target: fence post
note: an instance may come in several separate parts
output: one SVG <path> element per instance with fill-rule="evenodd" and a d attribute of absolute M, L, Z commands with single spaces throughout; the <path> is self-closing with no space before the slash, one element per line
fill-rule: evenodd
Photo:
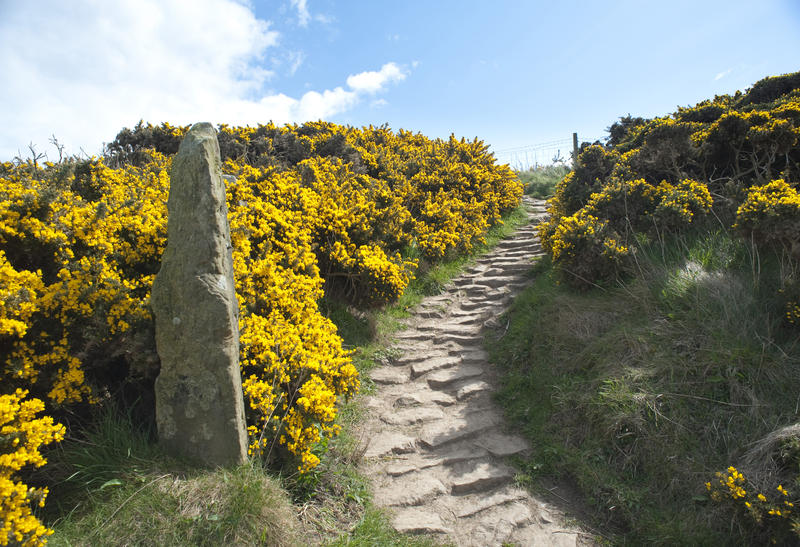
<path fill-rule="evenodd" d="M 576 132 L 574 132 L 572 136 L 573 140 L 573 166 L 577 160 L 578 154 L 578 136 Z"/>

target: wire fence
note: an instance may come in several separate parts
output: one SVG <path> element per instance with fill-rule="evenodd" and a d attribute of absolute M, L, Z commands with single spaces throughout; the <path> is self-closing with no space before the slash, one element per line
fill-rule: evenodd
<path fill-rule="evenodd" d="M 499 162 L 508 164 L 514 169 L 519 171 L 538 168 L 543 166 L 561 163 L 568 165 L 572 164 L 573 138 L 565 138 L 550 141 L 492 151 Z M 579 142 L 594 142 L 604 137 L 588 138 L 579 136 Z"/>

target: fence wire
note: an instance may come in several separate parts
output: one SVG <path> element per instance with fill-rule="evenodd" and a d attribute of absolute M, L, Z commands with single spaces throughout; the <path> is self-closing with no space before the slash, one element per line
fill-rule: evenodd
<path fill-rule="evenodd" d="M 572 161 L 573 142 L 572 137 L 492 151 L 499 162 L 509 164 L 514 170 L 526 170 L 557 163 L 562 163 L 570 165 Z M 592 138 L 587 138 L 579 136 L 579 142 L 596 142 L 604 137 Z"/>

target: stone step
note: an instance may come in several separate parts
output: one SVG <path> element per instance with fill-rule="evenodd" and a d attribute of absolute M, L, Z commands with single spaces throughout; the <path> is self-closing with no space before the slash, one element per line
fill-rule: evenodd
<path fill-rule="evenodd" d="M 517 271 L 522 272 L 526 271 L 526 268 L 530 268 L 533 264 L 527 264 L 522 263 L 518 264 L 513 264 L 506 266 L 496 266 L 494 265 L 481 276 L 488 279 L 498 277 L 503 277 L 507 276 L 512 272 Z"/>
<path fill-rule="evenodd" d="M 392 479 L 391 484 L 386 488 L 378 488 L 375 494 L 375 500 L 379 505 L 398 506 L 416 506 L 428 501 L 437 496 L 447 492 L 445 485 L 432 475 L 422 472 L 416 472 Z"/>
<path fill-rule="evenodd" d="M 438 371 L 428 375 L 426 379 L 430 387 L 434 389 L 440 389 L 456 382 L 476 377 L 482 375 L 484 371 L 483 367 L 475 365 L 463 365 L 458 367 Z"/>
<path fill-rule="evenodd" d="M 502 243 L 498 245 L 493 254 L 504 256 L 517 252 L 529 252 L 537 250 L 541 246 L 531 239 L 526 240 L 513 241 L 506 243 Z"/>
<path fill-rule="evenodd" d="M 484 295 L 488 292 L 492 290 L 494 287 L 483 283 L 483 279 L 479 284 L 474 280 L 470 280 L 470 283 L 458 287 L 458 293 L 466 296 L 475 295 Z"/>
<path fill-rule="evenodd" d="M 420 443 L 427 448 L 435 450 L 454 442 L 470 438 L 487 429 L 498 425 L 501 421 L 500 416 L 494 412 L 478 411 L 459 417 L 449 418 L 423 426 L 419 436 Z"/>
<path fill-rule="evenodd" d="M 482 349 L 474 349 L 468 350 L 460 349 L 451 350 L 449 354 L 459 356 L 463 364 L 486 364 L 488 357 L 488 353 Z"/>
<path fill-rule="evenodd" d="M 473 533 L 478 542 L 476 545 L 501 544 L 532 545 L 545 545 L 549 547 L 553 545 L 550 541 L 541 542 L 537 541 L 531 542 L 523 540 L 523 542 L 511 541 L 517 529 L 529 523 L 534 519 L 529 506 L 521 501 L 517 501 L 509 504 L 493 508 L 480 514 L 479 519 L 480 523 Z"/>
<path fill-rule="evenodd" d="M 405 330 L 399 331 L 392 335 L 392 337 L 398 340 L 405 341 L 416 341 L 425 340 L 429 339 L 429 333 L 424 332 L 414 329 L 409 329 Z"/>
<path fill-rule="evenodd" d="M 442 534 L 453 535 L 453 529 L 445 525 L 437 514 L 425 509 L 413 508 L 405 508 L 396 511 L 392 519 L 392 526 L 398 532 L 405 534 Z"/>
<path fill-rule="evenodd" d="M 411 366 L 411 375 L 414 379 L 430 372 L 451 367 L 454 367 L 462 363 L 460 357 L 449 356 L 445 357 L 433 358 L 415 363 Z"/>
<path fill-rule="evenodd" d="M 510 483 L 513 479 L 513 471 L 507 467 L 485 462 L 481 462 L 476 465 L 474 469 L 466 473 L 457 475 L 452 481 L 451 488 L 451 492 L 456 495 L 461 495 L 483 490 L 488 490 L 496 487 L 500 485 Z"/>
<path fill-rule="evenodd" d="M 426 387 L 422 390 L 418 389 L 413 392 L 401 395 L 394 400 L 393 405 L 395 408 L 410 407 L 426 405 L 436 405 L 444 407 L 451 406 L 456 403 L 456 399 L 450 395 L 437 390 L 433 390 Z"/>
<path fill-rule="evenodd" d="M 420 457 L 410 458 L 395 462 L 389 465 L 386 469 L 387 474 L 394 476 L 398 476 L 406 474 L 410 472 L 446 465 L 453 465 L 475 460 L 486 458 L 489 454 L 486 450 L 480 447 L 471 447 L 454 450 L 437 457 Z"/>
<path fill-rule="evenodd" d="M 502 277 L 482 278 L 479 283 L 493 288 L 504 287 L 517 284 L 521 281 L 519 277 L 511 276 L 506 276 Z"/>
<path fill-rule="evenodd" d="M 450 355 L 449 351 L 428 349 L 423 351 L 413 351 L 407 352 L 393 359 L 393 362 L 398 366 L 412 364 L 429 359 L 433 358 L 446 357 Z"/>
<path fill-rule="evenodd" d="M 407 382 L 410 378 L 410 371 L 406 369 L 400 368 L 396 367 L 383 367 L 377 368 L 369 372 L 369 376 L 375 383 L 382 384 L 402 384 Z"/>
<path fill-rule="evenodd" d="M 479 496 L 475 496 L 474 499 L 469 499 L 469 503 L 462 504 L 462 508 L 456 514 L 458 518 L 467 518 L 492 508 L 516 501 L 523 500 L 527 497 L 526 492 L 517 488 L 507 487 L 488 495 Z"/>
<path fill-rule="evenodd" d="M 415 310 L 414 314 L 419 317 L 430 318 L 441 318 L 446 316 L 447 314 L 445 310 L 432 310 L 430 311 L 426 310 Z"/>
<path fill-rule="evenodd" d="M 524 274 L 528 272 L 535 264 L 532 260 L 524 259 L 523 260 L 496 262 L 492 263 L 493 267 L 512 273 L 519 273 Z"/>
<path fill-rule="evenodd" d="M 434 340 L 434 344 L 439 344 L 449 342 L 453 342 L 462 347 L 471 347 L 482 346 L 482 339 L 480 336 L 467 334 L 463 335 L 448 333 L 443 333 L 435 336 Z"/>
<path fill-rule="evenodd" d="M 420 406 L 407 408 L 401 410 L 391 411 L 381 416 L 381 420 L 390 425 L 411 425 L 425 423 L 441 419 L 445 416 L 443 412 L 439 407 Z"/>
<path fill-rule="evenodd" d="M 465 272 L 472 275 L 481 273 L 487 269 L 485 266 L 479 265 L 475 265 L 466 269 Z"/>
<path fill-rule="evenodd" d="M 401 454 L 413 452 L 415 449 L 415 439 L 402 433 L 394 431 L 384 431 L 374 436 L 369 440 L 369 444 L 364 454 L 366 458 L 380 457 L 392 454 Z"/>
<path fill-rule="evenodd" d="M 464 318 L 457 316 L 456 321 L 448 320 L 441 321 L 438 325 L 434 324 L 425 324 L 416 326 L 418 330 L 429 333 L 453 333 L 457 334 L 462 333 L 469 333 L 477 335 L 480 329 L 479 323 L 473 320 L 463 322 L 459 322 Z"/>
<path fill-rule="evenodd" d="M 402 354 L 404 353 L 413 352 L 428 351 L 432 350 L 431 339 L 427 339 L 425 340 L 399 340 L 392 343 L 392 349 Z"/>
<path fill-rule="evenodd" d="M 491 391 L 491 386 L 485 381 L 478 380 L 476 381 L 471 381 L 458 388 L 456 395 L 456 399 L 459 401 L 463 401 L 476 394 Z"/>
<path fill-rule="evenodd" d="M 481 310 L 489 310 L 492 306 L 487 305 L 486 301 L 473 300 L 469 300 L 460 303 L 461 310 L 468 311 L 475 311 L 477 314 Z"/>
<path fill-rule="evenodd" d="M 496 431 L 487 431 L 476 438 L 475 444 L 484 448 L 495 457 L 499 458 L 503 458 L 522 453 L 530 449 L 528 443 L 522 437 L 515 435 L 503 433 L 495 430 Z"/>

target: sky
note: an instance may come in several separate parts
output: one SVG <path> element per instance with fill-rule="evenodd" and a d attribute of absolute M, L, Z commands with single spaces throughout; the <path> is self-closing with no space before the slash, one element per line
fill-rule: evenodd
<path fill-rule="evenodd" d="M 800 0 L 630 0 L 598 1 L 346 0 L 0 0 L 0 161 L 30 157 L 29 144 L 52 160 L 59 156 L 50 141 L 54 136 L 67 153 L 93 156 L 124 127 L 132 127 L 139 121 L 183 125 L 203 121 L 241 125 L 296 123 L 319 119 L 356 126 L 387 124 L 437 138 L 462 137 L 483 139 L 502 161 L 522 168 L 570 154 L 572 133 L 589 142 L 607 135 L 606 128 L 623 115 L 654 117 L 717 95 L 746 89 L 761 78 L 800 70 Z"/>

